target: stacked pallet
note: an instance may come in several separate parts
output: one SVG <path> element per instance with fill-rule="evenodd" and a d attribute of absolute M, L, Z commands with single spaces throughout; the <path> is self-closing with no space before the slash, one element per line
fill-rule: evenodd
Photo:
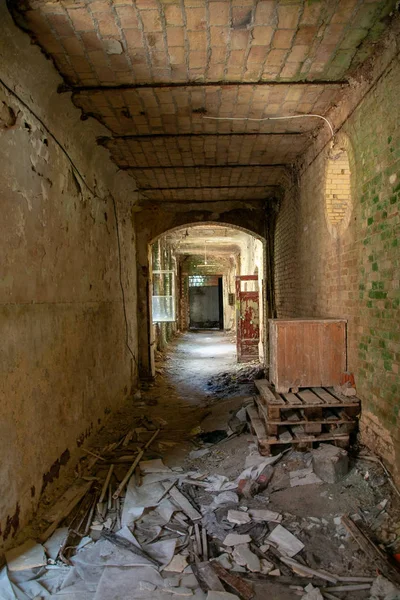
<path fill-rule="evenodd" d="M 296 393 L 279 393 L 275 391 L 271 383 L 266 380 L 256 380 L 255 383 L 259 393 L 255 398 L 255 404 L 247 409 L 252 431 L 257 436 L 260 452 L 265 455 L 271 454 L 272 446 L 276 446 L 279 451 L 290 445 L 295 445 L 300 449 L 312 448 L 316 444 L 328 441 L 338 446 L 346 448 L 349 443 L 349 435 L 355 429 L 360 409 L 360 400 L 355 397 L 348 397 L 336 392 L 331 388 L 315 388 L 303 389 Z"/>

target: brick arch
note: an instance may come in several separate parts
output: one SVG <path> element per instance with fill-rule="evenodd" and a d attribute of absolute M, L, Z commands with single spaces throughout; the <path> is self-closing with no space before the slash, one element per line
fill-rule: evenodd
<path fill-rule="evenodd" d="M 245 233 L 252 236 L 257 239 L 263 243 L 265 243 L 265 235 L 263 236 L 256 232 L 245 227 L 223 221 L 204 221 L 200 222 L 197 221 L 193 222 L 188 222 L 165 230 L 152 239 L 148 243 L 153 244 L 164 235 L 173 231 L 178 231 L 190 227 L 194 227 L 202 225 L 218 226 L 223 227 L 231 228 Z"/>
<path fill-rule="evenodd" d="M 150 210 L 145 210 L 138 213 L 135 218 L 138 231 L 146 231 L 148 243 L 152 243 L 168 231 L 190 226 L 205 224 L 226 226 L 238 229 L 256 237 L 264 242 L 267 236 L 268 220 L 266 211 L 264 206 L 254 208 L 250 206 L 247 208 L 235 208 L 225 212 L 212 212 L 207 210 L 175 211 L 167 211 L 159 207 L 157 212 Z"/>

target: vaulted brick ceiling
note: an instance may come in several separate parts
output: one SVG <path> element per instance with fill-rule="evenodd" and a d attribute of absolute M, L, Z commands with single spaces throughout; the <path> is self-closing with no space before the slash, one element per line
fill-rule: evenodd
<path fill-rule="evenodd" d="M 325 115 L 346 91 L 348 76 L 373 52 L 373 44 L 385 28 L 387 18 L 397 0 L 38 0 L 20 0 L 8 3 L 17 23 L 29 32 L 51 58 L 66 82 L 64 88 L 72 91 L 72 100 L 85 116 L 94 116 L 109 129 L 109 135 L 98 141 L 110 150 L 111 160 L 134 176 L 145 203 L 229 200 L 265 200 L 272 196 L 284 178 L 285 169 L 312 141 L 312 134 L 321 126 L 321 119 L 310 118 L 261 121 L 241 120 L 212 120 L 204 117 L 222 117 L 255 119 L 312 113 Z"/>

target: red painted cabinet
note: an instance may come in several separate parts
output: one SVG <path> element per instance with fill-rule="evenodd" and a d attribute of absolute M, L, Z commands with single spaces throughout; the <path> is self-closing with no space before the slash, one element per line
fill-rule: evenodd
<path fill-rule="evenodd" d="M 279 393 L 287 393 L 291 388 L 310 387 L 327 387 L 341 384 L 341 374 L 347 369 L 346 340 L 346 320 L 342 319 L 269 319 L 270 358 L 270 379 Z"/>

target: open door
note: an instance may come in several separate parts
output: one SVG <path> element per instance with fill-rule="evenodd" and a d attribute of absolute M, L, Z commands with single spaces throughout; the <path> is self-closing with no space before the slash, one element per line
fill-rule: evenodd
<path fill-rule="evenodd" d="M 242 275 L 236 277 L 236 295 L 237 349 L 237 362 L 247 362 L 259 359 L 260 324 L 259 313 L 259 304 L 258 275 Z"/>

